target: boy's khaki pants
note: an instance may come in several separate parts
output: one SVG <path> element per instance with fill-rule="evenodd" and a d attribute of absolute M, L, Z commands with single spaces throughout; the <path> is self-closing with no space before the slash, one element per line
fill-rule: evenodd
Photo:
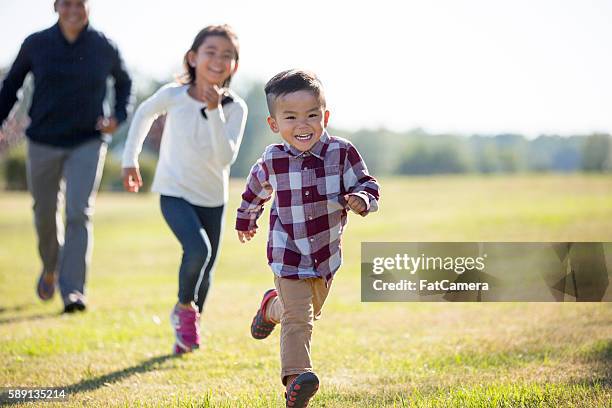
<path fill-rule="evenodd" d="M 280 346 L 281 354 L 281 380 L 286 386 L 286 376 L 313 371 L 310 353 L 313 322 L 319 319 L 324 302 L 329 292 L 329 284 L 327 287 L 323 278 L 294 279 L 281 278 L 276 275 L 274 281 L 278 296 L 269 301 L 266 307 L 266 317 L 273 322 L 281 324 Z"/>

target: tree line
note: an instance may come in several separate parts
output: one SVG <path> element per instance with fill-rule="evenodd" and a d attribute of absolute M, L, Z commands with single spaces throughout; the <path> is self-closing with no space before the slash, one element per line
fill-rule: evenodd
<path fill-rule="evenodd" d="M 475 135 L 432 134 L 422 129 L 415 129 L 403 132 L 396 132 L 385 129 L 364 129 L 353 132 L 331 127 L 330 134 L 348 139 L 358 147 L 373 174 L 388 175 L 395 174 L 420 175 L 465 173 L 568 172 L 582 171 L 603 172 L 612 170 L 612 137 L 608 134 L 598 133 L 587 135 L 564 136 L 554 135 L 541 135 L 533 139 L 517 134 Z M 267 111 L 262 84 L 253 84 L 246 94 L 246 100 L 249 107 L 249 116 L 241 150 L 232 169 L 232 176 L 245 177 L 251 166 L 261 153 L 266 145 L 279 142 L 280 138 L 269 130 L 266 123 Z"/>
<path fill-rule="evenodd" d="M 422 175 L 476 173 L 487 174 L 529 172 L 603 172 L 612 171 L 612 136 L 604 133 L 571 136 L 543 135 L 531 139 L 519 134 L 478 135 L 432 134 L 422 129 L 397 132 L 382 128 L 351 131 L 330 127 L 330 134 L 346 138 L 356 145 L 368 164 L 370 172 L 377 175 Z M 246 101 L 249 108 L 249 115 L 239 155 L 231 170 L 232 177 L 246 177 L 252 164 L 256 161 L 267 145 L 280 142 L 280 137 L 269 130 L 266 120 L 268 114 L 262 83 L 256 82 L 239 91 Z M 27 110 L 33 86 L 31 80 L 27 80 L 21 92 L 20 102 L 16 106 L 8 125 L 8 138 L 0 143 L 0 176 L 5 178 L 5 186 L 24 186 L 25 159 L 22 146 L 23 132 L 27 125 Z M 120 189 L 120 157 L 129 122 L 114 136 L 107 161 L 103 185 L 108 189 Z M 145 173 L 152 175 L 163 130 L 164 116 L 154 123 L 145 143 L 141 164 Z M 141 80 L 135 96 L 136 106 L 163 84 L 149 80 Z M 109 84 L 108 106 L 112 106 L 112 84 Z"/>

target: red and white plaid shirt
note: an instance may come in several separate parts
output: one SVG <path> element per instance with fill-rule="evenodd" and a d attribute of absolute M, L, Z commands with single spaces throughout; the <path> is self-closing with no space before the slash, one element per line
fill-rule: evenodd
<path fill-rule="evenodd" d="M 341 237 L 347 221 L 347 206 L 344 194 L 356 195 L 364 199 L 367 208 L 362 215 L 378 210 L 379 186 L 376 180 L 368 174 L 367 167 L 355 147 L 346 139 L 329 136 L 325 130 L 321 137 L 308 152 L 302 152 L 287 144 L 277 144 L 268 146 L 261 157 L 251 169 L 240 207 L 237 211 L 236 230 L 247 231 L 257 228 L 256 222 L 263 211 L 263 204 L 275 194 L 270 214 L 270 227 L 267 249 L 268 262 L 276 275 L 286 278 L 299 279 L 323 277 L 328 283 L 341 265 Z"/>

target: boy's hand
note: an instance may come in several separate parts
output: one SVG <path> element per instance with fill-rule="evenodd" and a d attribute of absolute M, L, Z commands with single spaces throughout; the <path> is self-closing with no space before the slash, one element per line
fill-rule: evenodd
<path fill-rule="evenodd" d="M 129 192 L 138 192 L 140 187 L 143 185 L 141 176 L 138 168 L 134 167 L 128 167 L 122 169 L 122 173 L 123 183 L 124 189 Z"/>
<path fill-rule="evenodd" d="M 354 195 L 347 194 L 344 197 L 347 203 L 347 204 L 351 210 L 358 214 L 360 214 L 366 210 L 367 209 L 367 205 L 365 201 L 361 197 Z"/>
<path fill-rule="evenodd" d="M 254 228 L 253 230 L 243 231 L 237 231 L 238 235 L 238 237 L 241 243 L 245 243 L 247 241 L 251 241 L 249 240 L 254 237 L 256 233 L 256 231 Z"/>

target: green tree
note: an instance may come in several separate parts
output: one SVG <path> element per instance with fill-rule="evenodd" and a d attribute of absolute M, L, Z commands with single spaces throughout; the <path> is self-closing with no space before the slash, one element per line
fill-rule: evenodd
<path fill-rule="evenodd" d="M 587 137 L 584 141 L 582 151 L 582 159 L 581 161 L 582 169 L 589 172 L 600 172 L 610 169 L 610 154 L 612 146 L 610 134 L 594 134 Z"/>
<path fill-rule="evenodd" d="M 466 155 L 458 142 L 453 143 L 440 143 L 429 145 L 422 143 L 410 148 L 399 165 L 399 172 L 403 174 L 416 174 L 420 175 L 431 174 L 440 174 L 463 173 L 470 171 L 470 165 Z"/>
<path fill-rule="evenodd" d="M 231 169 L 231 177 L 247 177 L 252 166 L 261 155 L 267 145 L 280 142 L 280 137 L 272 133 L 267 124 L 268 111 L 264 91 L 264 84 L 259 82 L 254 82 L 248 89 L 244 98 L 248 108 L 248 116 L 245 131 L 237 158 Z"/>

